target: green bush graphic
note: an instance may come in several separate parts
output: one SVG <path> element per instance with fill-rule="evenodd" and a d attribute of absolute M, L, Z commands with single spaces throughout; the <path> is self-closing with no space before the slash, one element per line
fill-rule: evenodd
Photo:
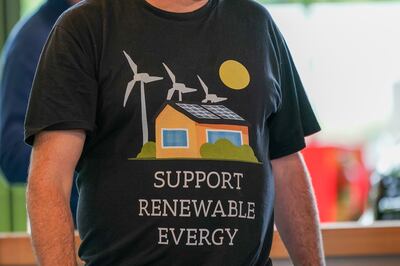
<path fill-rule="evenodd" d="M 214 143 L 206 143 L 201 146 L 200 151 L 201 157 L 205 159 L 215 159 L 236 160 L 252 162 L 258 162 L 255 156 L 254 152 L 250 146 L 245 144 L 246 145 L 237 146 L 235 145 L 227 139 L 222 138 L 218 140 Z"/>
<path fill-rule="evenodd" d="M 156 157 L 156 143 L 151 141 L 150 141 L 143 145 L 143 146 L 140 153 L 137 156 L 137 158 L 142 158 L 155 159 Z"/>

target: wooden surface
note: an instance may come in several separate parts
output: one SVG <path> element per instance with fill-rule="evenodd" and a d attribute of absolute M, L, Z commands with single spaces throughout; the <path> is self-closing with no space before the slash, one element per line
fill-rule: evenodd
<path fill-rule="evenodd" d="M 360 226 L 356 223 L 348 223 L 326 224 L 322 225 L 322 232 L 326 256 L 332 258 L 338 257 L 381 256 L 389 256 L 400 255 L 400 245 L 398 244 L 400 239 L 400 222 L 380 222 L 369 226 Z M 34 265 L 35 261 L 31 246 L 29 235 L 25 233 L 0 234 L 0 265 Z M 289 257 L 280 238 L 278 233 L 275 233 L 271 253 L 271 257 L 277 259 L 281 259 Z M 78 248 L 80 241 L 78 235 L 76 235 L 76 247 Z"/>
<path fill-rule="evenodd" d="M 28 233 L 0 233 L 0 265 L 3 266 L 23 266 L 36 265 L 34 255 L 32 249 L 31 242 Z M 80 242 L 79 236 L 76 234 L 76 250 L 78 249 Z"/>
<path fill-rule="evenodd" d="M 400 245 L 398 244 L 400 241 L 400 221 L 394 222 L 376 222 L 375 224 L 368 226 L 361 226 L 357 223 L 344 223 L 324 224 L 321 226 L 325 253 L 327 257 L 340 257 L 373 256 L 389 256 L 400 255 Z M 287 258 L 288 256 L 287 252 L 278 234 L 275 233 L 271 253 L 271 257 L 279 259 Z"/>

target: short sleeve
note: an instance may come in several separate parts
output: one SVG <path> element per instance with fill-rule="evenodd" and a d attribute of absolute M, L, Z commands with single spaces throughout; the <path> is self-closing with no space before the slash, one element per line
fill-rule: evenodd
<path fill-rule="evenodd" d="M 73 34 L 62 27 L 56 25 L 52 30 L 41 55 L 30 94 L 29 101 L 24 126 L 24 141 L 29 145 L 33 145 L 35 135 L 39 132 L 43 130 L 82 129 L 89 133 L 95 130 L 95 126 L 97 95 L 98 85 L 95 73 L 95 64 L 90 55 L 90 48 L 85 41 L 80 38 L 76 38 Z"/>
<path fill-rule="evenodd" d="M 286 42 L 276 25 L 271 19 L 270 27 L 271 37 L 274 43 L 276 53 L 279 67 L 280 94 L 281 100 L 277 110 L 268 117 L 267 122 L 270 140 L 269 145 L 269 151 L 270 159 L 276 159 L 299 151 L 306 146 L 304 137 L 308 136 L 321 130 L 321 128 L 314 113 L 301 80 Z"/>

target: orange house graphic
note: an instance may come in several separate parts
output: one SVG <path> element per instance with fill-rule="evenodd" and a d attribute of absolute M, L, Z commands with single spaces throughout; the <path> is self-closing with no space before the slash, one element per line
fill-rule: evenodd
<path fill-rule="evenodd" d="M 161 108 L 155 119 L 156 141 L 156 158 L 201 158 L 200 151 L 200 147 L 205 143 L 213 143 L 219 139 L 224 138 L 229 140 L 235 145 L 240 146 L 244 144 L 249 144 L 249 140 L 248 131 L 249 125 L 242 117 L 223 105 L 209 104 L 200 104 L 177 102 L 168 101 Z"/>

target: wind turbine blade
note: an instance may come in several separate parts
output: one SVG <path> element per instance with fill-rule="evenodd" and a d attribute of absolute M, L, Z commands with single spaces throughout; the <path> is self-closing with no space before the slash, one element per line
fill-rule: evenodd
<path fill-rule="evenodd" d="M 197 89 L 186 87 L 185 87 L 180 90 L 184 93 L 185 93 L 197 91 Z"/>
<path fill-rule="evenodd" d="M 127 59 L 129 64 L 131 68 L 135 75 L 136 73 L 137 75 L 137 66 L 133 61 L 129 55 L 124 51 L 123 52 L 124 54 Z"/>
<path fill-rule="evenodd" d="M 133 80 L 129 82 L 126 89 L 124 100 L 123 107 L 125 107 L 129 96 L 134 86 L 136 81 Z"/>
<path fill-rule="evenodd" d="M 221 102 L 227 100 L 227 98 L 225 97 L 218 97 L 215 102 L 216 103 Z"/>
<path fill-rule="evenodd" d="M 176 83 L 176 79 L 175 76 L 165 63 L 162 63 L 167 72 L 171 79 L 173 83 Z"/>
<path fill-rule="evenodd" d="M 197 76 L 201 84 L 206 95 L 208 94 L 208 88 L 198 74 Z"/>
<path fill-rule="evenodd" d="M 167 100 L 171 100 L 173 95 L 175 91 L 175 90 L 176 89 L 172 88 L 168 90 L 167 99 Z"/>
<path fill-rule="evenodd" d="M 161 80 L 164 78 L 162 77 L 153 77 L 151 76 L 147 78 L 143 81 L 146 83 L 154 82 L 155 81 Z"/>

